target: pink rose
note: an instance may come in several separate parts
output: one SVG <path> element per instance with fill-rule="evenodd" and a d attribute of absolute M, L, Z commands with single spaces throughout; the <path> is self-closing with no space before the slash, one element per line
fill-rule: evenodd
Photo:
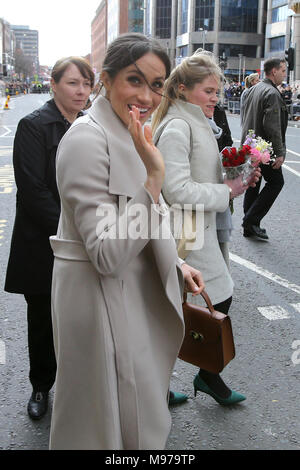
<path fill-rule="evenodd" d="M 255 149 L 251 149 L 250 154 L 251 161 L 253 166 L 258 166 L 261 160 L 261 152 L 254 148 Z"/>
<path fill-rule="evenodd" d="M 268 163 L 270 160 L 270 154 L 268 152 L 264 152 L 263 154 L 262 152 L 261 158 L 261 162 L 264 164 Z"/>

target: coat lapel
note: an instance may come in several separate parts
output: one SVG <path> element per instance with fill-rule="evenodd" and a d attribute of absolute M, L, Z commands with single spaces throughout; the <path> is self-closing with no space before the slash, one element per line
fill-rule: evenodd
<path fill-rule="evenodd" d="M 122 122 L 112 109 L 108 100 L 101 95 L 95 101 L 88 113 L 93 120 L 104 129 L 107 139 L 108 149 L 108 153 L 110 157 L 110 166 L 109 191 L 111 194 L 127 196 L 133 198 L 146 179 L 146 171 L 144 165 L 139 156 L 135 148 L 131 137 L 126 126 Z"/>
<path fill-rule="evenodd" d="M 108 100 L 101 95 L 95 101 L 88 113 L 93 120 L 104 129 L 107 138 L 108 152 L 110 159 L 109 193 L 113 194 L 133 198 L 144 183 L 147 175 L 146 170 L 135 148 L 131 137 L 126 126 L 122 122 L 112 109 Z M 181 269 L 176 264 L 178 257 L 176 249 L 175 242 L 170 244 L 170 239 L 165 240 L 161 239 L 153 239 L 150 241 L 162 282 L 165 288 L 168 299 L 176 310 L 181 313 L 182 309 L 181 302 L 181 295 L 178 295 L 178 279 L 179 277 L 180 288 L 183 288 L 183 281 Z M 170 223 L 168 221 L 164 221 L 165 225 Z M 165 230 L 170 230 L 168 225 Z M 171 240 L 173 238 L 170 232 Z M 174 293 L 175 288 L 177 292 Z"/>

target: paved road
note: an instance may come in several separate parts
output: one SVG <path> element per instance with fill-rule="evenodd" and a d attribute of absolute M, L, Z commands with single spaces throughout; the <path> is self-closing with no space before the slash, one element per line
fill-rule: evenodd
<path fill-rule="evenodd" d="M 300 448 L 300 409 L 299 390 L 300 368 L 300 220 L 299 216 L 300 186 L 300 128 L 289 127 L 287 134 L 289 152 L 285 165 L 285 186 L 278 200 L 263 222 L 270 235 L 270 241 L 266 243 L 243 238 L 240 225 L 242 216 L 242 197 L 235 200 L 234 224 L 235 228 L 231 245 L 231 269 L 235 284 L 235 295 L 231 313 L 237 352 L 236 357 L 222 374 L 227 383 L 247 396 L 247 400 L 233 407 L 225 408 L 218 405 L 211 397 L 198 393 L 197 398 L 193 397 L 192 380 L 197 368 L 178 360 L 172 378 L 172 388 L 187 393 L 190 398 L 185 404 L 172 408 L 173 425 L 167 446 L 168 450 L 227 449 L 269 449 L 294 450 Z M 0 128 L 0 271 L 1 275 L 0 304 L 0 376 L 1 384 L 0 407 L 0 449 L 47 449 L 50 423 L 50 413 L 40 422 L 32 422 L 26 414 L 26 404 L 31 392 L 27 377 L 28 370 L 25 305 L 22 296 L 8 294 L 2 291 L 14 217 L 15 191 L 11 157 L 14 133 L 19 119 L 48 99 L 49 95 L 29 95 L 13 99 L 10 104 L 11 109 L 4 112 Z M 233 115 L 228 117 L 234 139 L 238 141 L 240 137 L 239 118 Z"/>

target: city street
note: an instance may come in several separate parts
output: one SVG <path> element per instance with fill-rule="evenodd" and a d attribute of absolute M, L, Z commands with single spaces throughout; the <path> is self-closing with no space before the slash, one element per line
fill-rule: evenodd
<path fill-rule="evenodd" d="M 221 375 L 230 387 L 246 395 L 247 400 L 234 406 L 222 407 L 209 396 L 199 391 L 195 399 L 192 384 L 197 368 L 178 360 L 172 376 L 172 385 L 171 389 L 188 394 L 190 400 L 171 409 L 173 423 L 167 446 L 169 450 L 300 450 L 300 405 L 299 394 L 300 372 L 300 255 L 300 127 L 291 121 L 287 130 L 287 144 L 288 152 L 284 167 L 285 185 L 274 205 L 262 223 L 269 235 L 269 241 L 265 242 L 243 237 L 241 225 L 242 217 L 242 197 L 235 199 L 233 220 L 235 228 L 230 246 L 231 270 L 235 285 L 234 299 L 230 312 L 235 339 L 236 356 Z M 15 211 L 15 187 L 12 160 L 13 141 L 17 125 L 20 118 L 39 107 L 50 97 L 46 94 L 20 96 L 9 101 L 9 109 L 0 114 L 0 310 L 0 449 L 11 450 L 48 449 L 48 443 L 53 390 L 50 394 L 50 406 L 47 415 L 39 422 L 30 421 L 26 409 L 31 392 L 28 374 L 26 307 L 23 296 L 4 292 L 3 288 Z M 241 132 L 239 115 L 227 115 L 235 145 L 238 146 Z"/>

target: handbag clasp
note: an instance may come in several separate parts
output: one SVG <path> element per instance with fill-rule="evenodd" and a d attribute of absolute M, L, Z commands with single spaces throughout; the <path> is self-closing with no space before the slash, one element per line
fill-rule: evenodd
<path fill-rule="evenodd" d="M 193 339 L 201 342 L 204 340 L 204 336 L 200 333 L 194 331 L 190 331 L 190 337 L 191 335 Z"/>

